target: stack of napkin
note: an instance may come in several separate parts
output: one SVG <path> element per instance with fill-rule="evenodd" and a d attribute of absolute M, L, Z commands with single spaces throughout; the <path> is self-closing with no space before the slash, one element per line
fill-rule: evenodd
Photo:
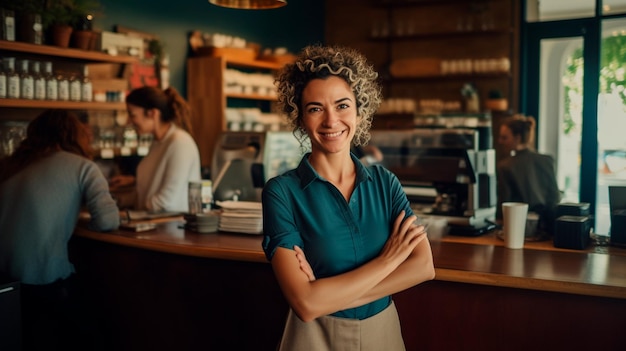
<path fill-rule="evenodd" d="M 219 231 L 234 232 L 249 234 L 262 234 L 262 228 L 263 224 L 262 219 L 262 204 L 259 202 L 235 201 L 217 201 L 216 203 L 222 210 L 219 222 Z"/>

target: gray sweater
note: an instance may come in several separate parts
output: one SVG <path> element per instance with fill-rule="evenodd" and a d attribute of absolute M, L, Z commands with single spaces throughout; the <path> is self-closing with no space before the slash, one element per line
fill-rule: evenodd
<path fill-rule="evenodd" d="M 47 284 L 67 277 L 74 272 L 74 268 L 68 257 L 68 244 L 76 225 L 81 206 L 85 205 L 91 216 L 89 228 L 96 231 L 108 231 L 117 228 L 119 224 L 119 211 L 109 192 L 107 181 L 95 163 L 83 157 L 63 151 L 59 151 L 34 163 L 0 184 L 0 272 L 28 284 Z"/>

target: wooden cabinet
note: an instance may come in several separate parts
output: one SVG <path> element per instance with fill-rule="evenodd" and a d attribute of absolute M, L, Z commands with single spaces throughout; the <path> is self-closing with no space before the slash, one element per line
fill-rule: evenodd
<path fill-rule="evenodd" d="M 364 2 L 357 0 L 348 0 L 340 2 L 327 1 L 326 22 L 326 44 L 338 44 L 354 47 L 366 55 L 381 75 L 385 98 L 408 98 L 417 101 L 423 100 L 462 101 L 461 90 L 465 83 L 471 83 L 477 88 L 482 109 L 490 91 L 498 90 L 508 99 L 509 107 L 515 110 L 518 105 L 519 63 L 519 40 L 520 0 L 384 0 Z M 347 18 L 359 18 L 348 22 Z"/>
<path fill-rule="evenodd" d="M 187 98 L 192 110 L 193 136 L 199 148 L 202 166 L 206 167 L 210 166 L 215 142 L 221 131 L 227 130 L 226 115 L 226 109 L 233 100 L 254 101 L 272 101 L 277 98 L 268 95 L 235 93 L 226 93 L 225 88 L 225 70 L 230 67 L 243 70 L 266 72 L 275 72 L 283 66 L 278 63 L 268 61 L 250 60 L 226 57 L 200 56 L 187 59 Z"/>
<path fill-rule="evenodd" d="M 128 64 L 136 62 L 137 58 L 126 56 L 113 56 L 100 52 L 75 49 L 63 48 L 45 45 L 38 45 L 26 43 L 0 40 L 0 57 L 13 56 L 19 59 L 42 60 L 46 60 L 69 66 L 81 64 L 100 62 L 98 63 Z M 59 108 L 81 110 L 125 110 L 125 104 L 122 102 L 86 102 L 19 99 L 0 99 L 0 109 L 8 108 L 25 109 L 36 109 Z M 14 115 L 21 115 L 19 112 L 9 113 L 2 112 L 0 119 L 12 119 Z"/>

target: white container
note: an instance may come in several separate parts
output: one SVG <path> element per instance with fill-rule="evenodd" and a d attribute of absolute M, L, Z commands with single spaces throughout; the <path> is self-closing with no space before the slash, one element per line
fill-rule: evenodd
<path fill-rule="evenodd" d="M 528 203 L 512 202 L 505 202 L 502 204 L 503 220 L 503 230 L 505 247 L 512 249 L 519 249 L 523 248 L 524 244 L 526 226 L 526 222 L 528 210 Z"/>

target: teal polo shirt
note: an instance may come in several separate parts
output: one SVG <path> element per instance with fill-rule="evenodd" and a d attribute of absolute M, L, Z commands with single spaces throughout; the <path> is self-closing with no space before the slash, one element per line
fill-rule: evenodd
<path fill-rule="evenodd" d="M 356 167 L 356 186 L 348 203 L 337 188 L 318 174 L 310 164 L 306 153 L 297 168 L 269 180 L 263 190 L 262 198 L 263 206 L 263 229 L 264 233 L 263 248 L 267 259 L 271 261 L 277 247 L 292 249 L 296 244 L 302 248 L 317 278 L 331 277 L 355 269 L 377 256 L 390 236 L 395 218 L 405 209 L 407 217 L 413 214 L 409 202 L 397 177 L 387 169 L 379 165 L 364 167 L 355 156 L 351 155 Z M 365 319 L 378 313 L 387 307 L 392 298 L 388 296 L 362 306 L 336 312 L 332 316 L 354 319 Z"/>

